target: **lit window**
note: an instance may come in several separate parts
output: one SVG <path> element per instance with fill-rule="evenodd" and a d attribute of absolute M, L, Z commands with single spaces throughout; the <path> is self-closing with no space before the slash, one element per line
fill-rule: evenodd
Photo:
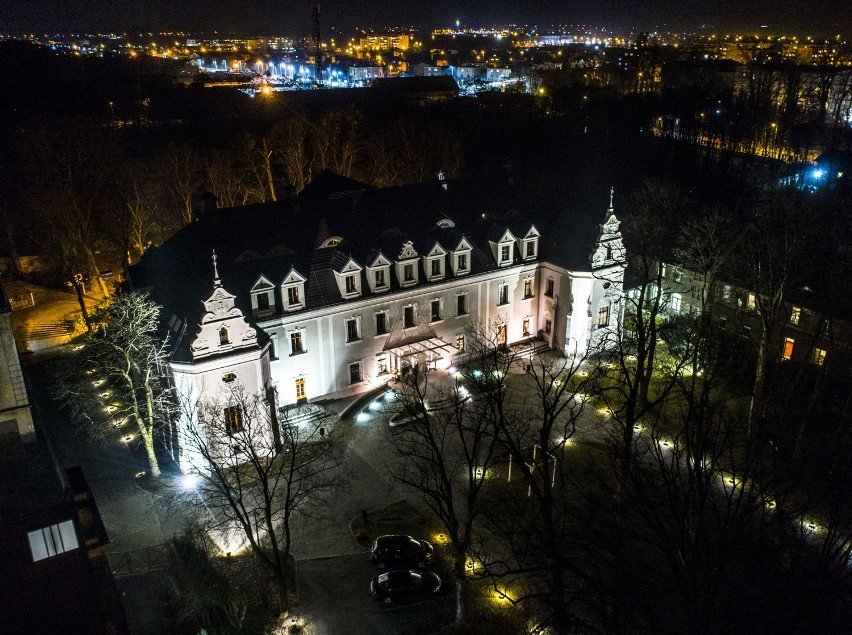
<path fill-rule="evenodd" d="M 406 264 L 404 267 L 404 282 L 414 282 L 414 266 L 411 264 Z"/>
<path fill-rule="evenodd" d="M 358 319 L 356 318 L 351 318 L 346 320 L 346 324 L 347 342 L 351 342 L 359 340 L 360 338 Z"/>
<path fill-rule="evenodd" d="M 527 337 L 530 336 L 530 318 L 524 318 L 523 322 L 522 323 L 522 332 L 523 336 Z"/>
<path fill-rule="evenodd" d="M 456 342 L 456 347 L 459 353 L 464 352 L 465 348 L 465 334 L 461 334 L 457 335 Z"/>
<path fill-rule="evenodd" d="M 229 332 L 227 328 L 223 326 L 219 331 L 219 337 L 220 345 L 226 345 L 230 343 Z"/>
<path fill-rule="evenodd" d="M 291 352 L 294 355 L 303 353 L 304 349 L 302 335 L 302 331 L 295 331 L 290 334 Z"/>
<path fill-rule="evenodd" d="M 546 282 L 546 286 L 545 295 L 549 297 L 554 297 L 554 289 L 555 283 L 553 278 L 548 278 Z"/>
<path fill-rule="evenodd" d="M 800 320 L 801 314 L 801 308 L 793 306 L 790 318 L 790 323 L 794 325 L 798 325 Z"/>
<path fill-rule="evenodd" d="M 404 328 L 411 328 L 415 326 L 414 306 L 411 305 L 404 307 Z"/>
<path fill-rule="evenodd" d="M 498 305 L 504 305 L 509 303 L 508 294 L 509 289 L 508 284 L 503 283 L 498 288 Z"/>
<path fill-rule="evenodd" d="M 747 297 L 747 308 L 750 310 L 755 310 L 756 306 L 756 297 L 754 293 L 749 293 Z"/>
<path fill-rule="evenodd" d="M 790 360 L 792 357 L 795 340 L 793 338 L 785 337 L 784 346 L 782 354 L 782 360 Z"/>
<path fill-rule="evenodd" d="M 608 326 L 609 320 L 609 306 L 599 308 L 598 319 L 598 326 L 599 328 Z"/>
<path fill-rule="evenodd" d="M 818 365 L 823 365 L 825 361 L 826 355 L 826 350 L 821 348 L 815 347 L 813 351 L 812 362 Z"/>
<path fill-rule="evenodd" d="M 232 373 L 227 373 L 222 376 L 222 381 L 225 383 L 232 383 L 237 380 L 237 376 L 235 373 L 231 372 Z"/>
<path fill-rule="evenodd" d="M 240 406 L 229 406 L 224 409 L 225 426 L 227 434 L 231 435 L 242 430 L 244 425 L 243 418 L 243 413 Z"/>
<path fill-rule="evenodd" d="M 387 356 L 383 354 L 377 357 L 377 370 L 378 374 L 384 374 L 388 372 Z"/>
<path fill-rule="evenodd" d="M 296 397 L 297 401 L 303 401 L 306 399 L 305 380 L 303 377 L 300 377 L 295 380 Z"/>
<path fill-rule="evenodd" d="M 441 301 L 438 299 L 431 301 L 431 322 L 439 321 L 442 319 L 441 314 Z"/>
<path fill-rule="evenodd" d="M 375 288 L 382 288 L 386 286 L 385 277 L 385 270 L 379 270 L 374 273 L 375 279 Z"/>
<path fill-rule="evenodd" d="M 467 270 L 467 254 L 459 254 L 457 257 L 457 269 L 460 273 Z"/>
<path fill-rule="evenodd" d="M 387 333 L 387 313 L 383 311 L 375 314 L 376 334 L 383 334 Z"/>
<path fill-rule="evenodd" d="M 288 305 L 296 305 L 300 303 L 299 292 L 298 287 L 290 287 L 287 289 L 288 299 Z"/>
<path fill-rule="evenodd" d="M 458 294 L 457 297 L 457 315 L 460 316 L 467 314 L 467 294 Z"/>
<path fill-rule="evenodd" d="M 349 365 L 349 370 L 350 384 L 358 383 L 362 381 L 361 362 L 356 362 Z"/>
<path fill-rule="evenodd" d="M 526 278 L 524 281 L 524 299 L 528 299 L 533 297 L 532 286 L 532 282 L 533 282 L 532 278 Z"/>
<path fill-rule="evenodd" d="M 350 294 L 357 292 L 356 279 L 354 275 L 349 275 L 345 277 L 346 293 Z"/>
<path fill-rule="evenodd" d="M 68 520 L 63 522 L 27 533 L 33 561 L 35 562 L 79 548 L 79 544 L 72 520 Z"/>
<path fill-rule="evenodd" d="M 431 272 L 432 276 L 441 276 L 441 263 L 439 259 L 433 259 L 431 262 Z"/>
<path fill-rule="evenodd" d="M 506 346 L 507 342 L 507 324 L 503 324 L 498 327 L 497 338 L 497 342 L 498 346 Z"/>

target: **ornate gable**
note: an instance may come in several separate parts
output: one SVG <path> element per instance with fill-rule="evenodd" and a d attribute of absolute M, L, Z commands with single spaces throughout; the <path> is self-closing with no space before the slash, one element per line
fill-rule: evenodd
<path fill-rule="evenodd" d="M 194 360 L 218 354 L 228 353 L 238 349 L 255 348 L 259 345 L 256 329 L 250 326 L 241 311 L 234 303 L 235 296 L 223 288 L 216 266 L 216 257 L 214 252 L 214 289 L 210 297 L 204 301 L 205 311 L 193 342 L 190 347 Z"/>
<path fill-rule="evenodd" d="M 416 258 L 419 256 L 413 245 L 413 241 L 408 241 L 403 244 L 403 247 L 398 258 L 399 261 L 406 260 Z"/>

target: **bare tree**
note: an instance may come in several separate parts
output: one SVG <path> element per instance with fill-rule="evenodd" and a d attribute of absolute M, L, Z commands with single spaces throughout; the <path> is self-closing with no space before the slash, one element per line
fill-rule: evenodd
<path fill-rule="evenodd" d="M 167 186 L 169 190 L 180 205 L 183 224 L 190 224 L 193 219 L 193 203 L 201 188 L 203 165 L 201 156 L 189 145 L 185 143 L 175 143 L 168 146 L 162 156 L 162 160 L 168 170 Z"/>
<path fill-rule="evenodd" d="M 395 480 L 422 495 L 424 502 L 441 523 L 448 536 L 454 559 L 453 572 L 456 584 L 456 625 L 465 625 L 470 591 L 467 564 L 473 553 L 476 523 L 482 512 L 480 495 L 486 483 L 486 478 L 496 459 L 498 448 L 494 423 L 486 403 L 476 401 L 470 372 L 453 375 L 454 383 L 450 388 L 440 389 L 431 384 L 428 376 L 416 367 L 405 379 L 396 400 L 398 414 L 412 419 L 405 434 L 389 432 L 388 438 L 398 454 L 388 467 Z"/>
<path fill-rule="evenodd" d="M 315 514 L 327 503 L 328 497 L 346 488 L 348 483 L 340 468 L 342 460 L 341 448 L 335 444 L 323 417 L 310 415 L 299 410 L 290 410 L 281 418 L 278 433 L 273 428 L 277 423 L 264 396 L 250 394 L 238 385 L 220 399 L 197 403 L 182 403 L 183 419 L 179 432 L 183 455 L 198 480 L 197 491 L 210 513 L 206 522 L 210 530 L 236 532 L 269 570 L 277 583 L 282 612 L 290 608 L 289 564 L 292 543 L 291 528 L 295 518 Z"/>
<path fill-rule="evenodd" d="M 167 377 L 168 345 L 156 336 L 161 309 L 144 294 L 134 292 L 114 294 L 109 303 L 97 310 L 91 317 L 92 331 L 80 338 L 81 347 L 58 368 L 55 378 L 55 398 L 71 409 L 75 416 L 95 438 L 102 439 L 113 433 L 115 423 L 127 418 L 133 425 L 146 452 L 151 476 L 160 477 L 160 469 L 155 449 L 155 436 L 163 419 L 171 413 L 172 399 Z M 111 416 L 103 416 L 105 407 Z"/>

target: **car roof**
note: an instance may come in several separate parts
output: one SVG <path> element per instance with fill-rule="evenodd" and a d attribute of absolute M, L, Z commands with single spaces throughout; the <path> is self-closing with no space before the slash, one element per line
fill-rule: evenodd
<path fill-rule="evenodd" d="M 385 535 L 377 538 L 378 545 L 382 547 L 393 547 L 404 546 L 410 543 L 411 541 L 420 542 L 407 535 Z"/>

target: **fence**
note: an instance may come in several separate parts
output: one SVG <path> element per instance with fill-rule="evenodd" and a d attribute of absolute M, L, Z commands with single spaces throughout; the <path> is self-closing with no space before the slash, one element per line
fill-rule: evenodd
<path fill-rule="evenodd" d="M 167 542 L 159 545 L 145 547 L 131 551 L 106 553 L 106 556 L 114 577 L 127 576 L 167 568 L 169 564 Z"/>

